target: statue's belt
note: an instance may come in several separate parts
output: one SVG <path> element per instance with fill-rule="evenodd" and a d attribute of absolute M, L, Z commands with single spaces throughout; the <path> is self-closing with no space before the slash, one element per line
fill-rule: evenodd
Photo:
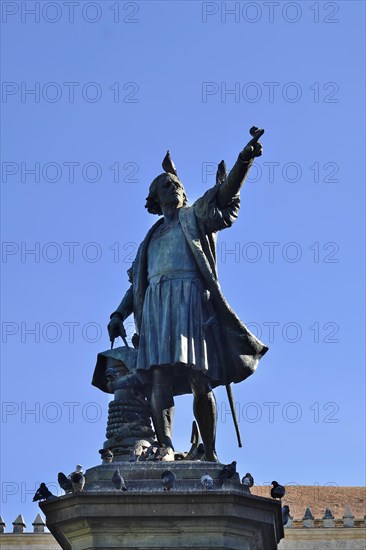
<path fill-rule="evenodd" d="M 190 271 L 186 270 L 177 271 L 166 273 L 159 273 L 152 276 L 148 278 L 149 284 L 154 286 L 162 282 L 173 280 L 182 279 L 187 279 L 192 280 L 196 279 L 201 282 L 202 280 L 199 273 L 193 270 Z"/>

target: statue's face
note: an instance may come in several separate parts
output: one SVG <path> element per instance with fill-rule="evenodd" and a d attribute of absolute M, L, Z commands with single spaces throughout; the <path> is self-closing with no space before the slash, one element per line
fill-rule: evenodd
<path fill-rule="evenodd" d="M 109 450 L 107 451 L 106 451 L 102 457 L 104 462 L 107 463 L 111 463 L 113 459 L 113 455 Z"/>
<path fill-rule="evenodd" d="M 176 206 L 176 208 L 182 207 L 184 203 L 184 190 L 182 186 L 174 182 L 170 181 L 167 176 L 167 179 L 163 179 L 159 182 L 157 190 L 158 200 L 161 207 L 168 206 Z"/>

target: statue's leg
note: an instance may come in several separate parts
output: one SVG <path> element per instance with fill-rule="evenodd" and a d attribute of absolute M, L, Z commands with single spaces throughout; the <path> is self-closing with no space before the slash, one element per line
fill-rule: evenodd
<path fill-rule="evenodd" d="M 194 396 L 193 411 L 198 424 L 205 449 L 205 460 L 212 462 L 218 462 L 215 448 L 216 430 L 217 415 L 216 410 L 216 401 L 209 382 L 207 378 L 199 371 L 194 371 L 192 370 L 189 377 L 193 395 Z"/>
<path fill-rule="evenodd" d="M 174 450 L 172 439 L 173 422 L 174 412 L 174 402 L 172 390 L 173 376 L 173 369 L 169 366 L 157 366 L 153 368 L 152 375 L 151 408 L 153 422 L 157 439 L 161 447 L 169 447 Z"/>

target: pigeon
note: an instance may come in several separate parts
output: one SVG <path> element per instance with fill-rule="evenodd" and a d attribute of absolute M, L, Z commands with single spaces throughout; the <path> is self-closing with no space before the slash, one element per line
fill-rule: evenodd
<path fill-rule="evenodd" d="M 52 497 L 56 496 L 52 494 L 47 487 L 45 483 L 42 482 L 36 492 L 33 498 L 33 502 L 38 501 L 47 500 L 51 497 Z"/>
<path fill-rule="evenodd" d="M 83 474 L 79 472 L 75 472 L 71 475 L 71 479 L 72 487 L 74 492 L 78 492 L 83 491 L 83 490 L 85 483 L 85 478 Z"/>
<path fill-rule="evenodd" d="M 126 488 L 125 482 L 123 478 L 120 474 L 120 472 L 118 468 L 114 473 L 112 477 L 112 483 L 117 490 L 127 491 L 127 486 Z"/>
<path fill-rule="evenodd" d="M 174 488 L 176 479 L 176 475 L 172 472 L 168 470 L 166 471 L 165 471 L 161 474 L 161 478 L 163 486 L 163 491 L 168 491 Z"/>
<path fill-rule="evenodd" d="M 157 452 L 154 458 L 158 461 L 166 462 L 170 462 L 175 460 L 174 453 L 173 449 L 169 447 L 160 447 Z"/>
<path fill-rule="evenodd" d="M 73 492 L 72 482 L 71 481 L 64 473 L 60 472 L 58 474 L 58 482 L 60 486 L 65 492 L 65 493 L 69 493 Z"/>
<path fill-rule="evenodd" d="M 290 510 L 288 505 L 286 505 L 282 507 L 282 517 L 283 525 L 285 526 L 288 522 L 290 518 Z"/>
<path fill-rule="evenodd" d="M 144 458 L 144 450 L 141 444 L 136 444 L 134 448 L 134 452 L 136 457 L 136 461 L 138 461 Z"/>
<path fill-rule="evenodd" d="M 186 460 L 186 457 L 187 453 L 185 452 L 175 452 L 174 455 L 174 460 L 177 461 L 181 461 Z"/>
<path fill-rule="evenodd" d="M 220 471 L 218 476 L 219 480 L 223 482 L 224 480 L 232 478 L 235 475 L 236 471 L 236 461 L 233 461 L 231 464 L 225 465 L 223 469 Z"/>
<path fill-rule="evenodd" d="M 196 453 L 194 459 L 195 460 L 200 460 L 204 457 L 205 453 L 204 443 L 200 443 L 197 448 Z"/>
<path fill-rule="evenodd" d="M 193 448 L 193 446 L 185 458 L 185 460 L 199 461 L 203 459 L 204 460 L 205 451 L 204 444 L 200 443 L 197 447 Z"/>
<path fill-rule="evenodd" d="M 222 183 L 226 180 L 227 174 L 226 165 L 224 160 L 222 160 L 219 164 L 217 169 L 216 178 L 216 184 L 218 185 Z"/>
<path fill-rule="evenodd" d="M 177 171 L 174 163 L 171 158 L 169 149 L 162 163 L 162 166 L 165 172 L 172 174 L 174 174 L 176 177 L 177 175 Z"/>
<path fill-rule="evenodd" d="M 205 490 L 212 490 L 214 485 L 213 478 L 210 476 L 209 476 L 207 472 L 201 477 L 201 484 Z"/>
<path fill-rule="evenodd" d="M 83 474 L 83 470 L 82 466 L 78 465 L 77 464 L 76 469 L 72 474 L 71 472 L 70 477 L 69 475 L 72 485 L 73 491 L 75 492 L 79 492 L 83 490 L 85 483 L 85 478 Z"/>
<path fill-rule="evenodd" d="M 246 473 L 244 477 L 242 479 L 242 484 L 247 487 L 249 488 L 253 486 L 254 484 L 254 479 L 250 473 Z"/>
<path fill-rule="evenodd" d="M 158 452 L 158 447 L 154 445 L 152 445 L 147 449 L 146 454 L 146 460 L 149 461 L 155 460 L 156 453 Z"/>
<path fill-rule="evenodd" d="M 270 491 L 271 497 L 274 499 L 282 499 L 285 494 L 285 487 L 277 483 L 279 482 L 275 481 L 272 481 L 271 483 L 273 486 Z"/>

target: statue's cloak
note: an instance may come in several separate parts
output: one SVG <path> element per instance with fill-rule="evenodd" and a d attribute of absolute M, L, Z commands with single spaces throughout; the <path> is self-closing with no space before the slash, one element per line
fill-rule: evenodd
<path fill-rule="evenodd" d="M 252 334 L 231 308 L 227 302 L 221 291 L 217 275 L 216 262 L 216 243 L 217 231 L 230 227 L 238 215 L 240 204 L 239 195 L 235 195 L 225 207 L 218 207 L 217 195 L 219 187 L 217 184 L 214 188 L 210 189 L 190 207 L 182 207 L 179 212 L 179 218 L 182 229 L 195 259 L 202 278 L 210 295 L 210 302 L 214 312 L 214 319 L 215 343 L 220 365 L 219 376 L 211 377 L 209 368 L 207 374 L 212 379 L 212 387 L 241 382 L 254 372 L 261 357 L 269 350 L 256 336 Z M 139 248 L 132 267 L 132 285 L 125 299 L 133 301 L 133 309 L 137 334 L 140 330 L 145 293 L 148 286 L 147 271 L 147 253 L 149 242 L 156 228 L 164 221 L 162 217 L 152 226 Z M 182 376 L 175 379 L 173 390 L 175 395 L 191 392 L 187 377 Z M 136 370 L 137 374 L 146 375 L 149 371 Z"/>

